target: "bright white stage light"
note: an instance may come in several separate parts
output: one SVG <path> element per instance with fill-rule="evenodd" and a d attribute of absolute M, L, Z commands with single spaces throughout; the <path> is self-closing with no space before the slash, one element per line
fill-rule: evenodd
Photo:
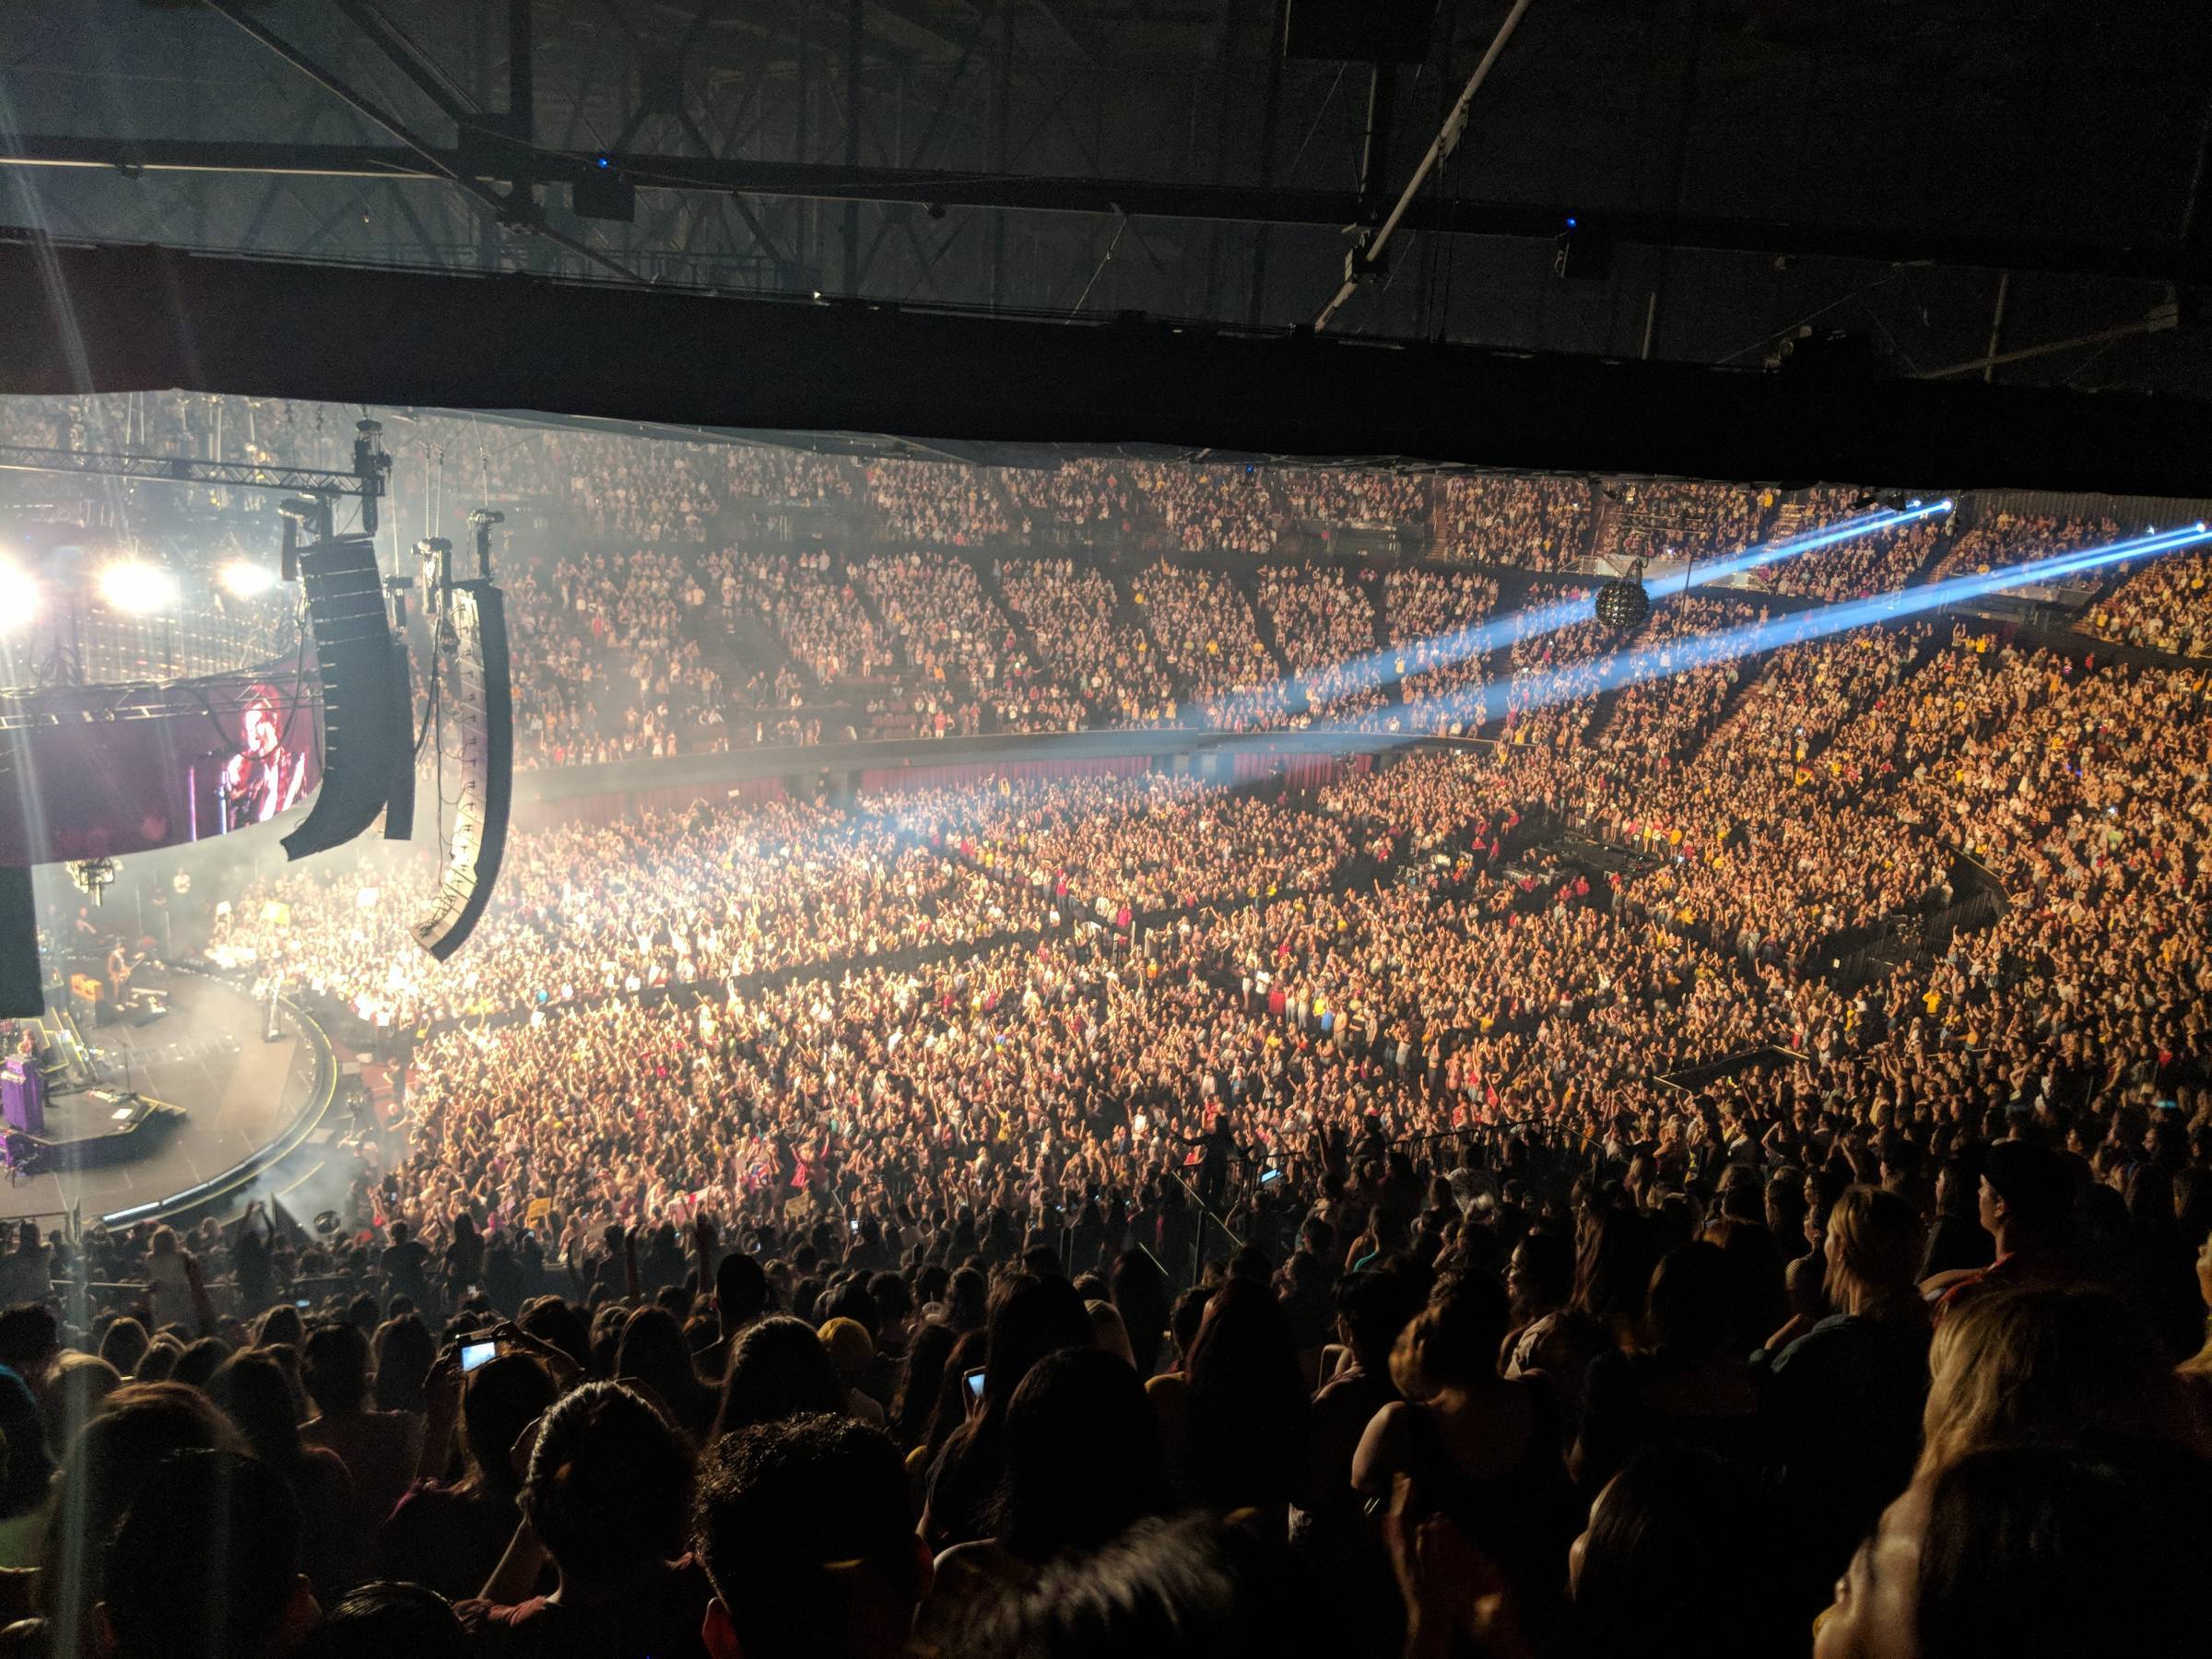
<path fill-rule="evenodd" d="M 35 616 L 41 602 L 41 589 L 35 578 L 11 560 L 0 559 L 0 632 L 17 631 L 29 625 Z"/>
<path fill-rule="evenodd" d="M 178 601 L 179 586 L 173 575 L 162 568 L 139 560 L 127 560 L 105 567 L 100 573 L 99 583 L 102 597 L 113 608 L 132 614 L 147 614 L 166 608 Z"/>
<path fill-rule="evenodd" d="M 233 595 L 241 598 L 255 597 L 275 586 L 277 579 L 276 573 L 265 567 L 248 560 L 239 559 L 225 565 L 219 572 L 219 579 L 224 588 Z"/>

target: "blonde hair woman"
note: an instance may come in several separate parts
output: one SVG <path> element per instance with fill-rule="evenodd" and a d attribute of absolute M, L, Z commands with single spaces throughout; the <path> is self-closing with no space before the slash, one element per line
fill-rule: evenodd
<path fill-rule="evenodd" d="M 156 1332 L 176 1325 L 196 1332 L 199 1325 L 191 1277 L 196 1265 L 174 1229 L 163 1225 L 152 1234 L 146 1267 L 151 1324 Z"/>
<path fill-rule="evenodd" d="M 2179 1380 L 2153 1331 L 2140 1314 L 2118 1299 L 2100 1292 L 2036 1289 L 1982 1296 L 1956 1307 L 1936 1331 L 1931 1353 L 1931 1387 L 1923 1423 L 1923 1447 L 1916 1478 L 1929 1478 L 1971 1452 L 1990 1446 L 2045 1442 L 2096 1444 L 2150 1442 L 2193 1447 L 2195 1438 Z"/>
<path fill-rule="evenodd" d="M 1822 1237 L 1824 1287 L 1830 1312 L 1816 1321 L 1794 1317 L 1753 1358 L 1761 1373 L 1761 1407 L 1770 1424 L 1785 1497 L 1812 1530 L 1808 1545 L 1838 1569 L 1909 1479 L 1916 1461 L 1928 1379 L 1929 1320 L 1914 1284 L 1924 1238 L 1920 1219 L 1909 1202 L 1882 1188 L 1862 1184 L 1847 1188 L 1831 1206 Z"/>

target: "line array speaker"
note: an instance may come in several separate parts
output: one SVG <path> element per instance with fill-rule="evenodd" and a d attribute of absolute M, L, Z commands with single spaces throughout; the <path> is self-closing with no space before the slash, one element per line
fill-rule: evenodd
<path fill-rule="evenodd" d="M 501 594 L 488 581 L 472 580 L 450 584 L 441 620 L 433 621 L 441 680 L 454 731 L 453 757 L 459 775 L 454 823 L 447 845 L 447 865 L 434 910 L 411 929 L 418 944 L 434 958 L 444 961 L 469 937 L 489 900 L 503 857 L 512 805 L 512 714 L 509 642 Z"/>
<path fill-rule="evenodd" d="M 0 1018 L 35 1018 L 44 1012 L 32 871 L 22 865 L 0 866 Z"/>
<path fill-rule="evenodd" d="M 388 841 L 412 840 L 416 802 L 416 753 L 411 726 L 414 703 L 410 658 L 404 631 L 395 635 L 394 645 L 394 675 L 402 707 L 407 711 L 407 724 L 394 771 L 384 812 L 383 835 Z"/>
<path fill-rule="evenodd" d="M 288 857 L 295 860 L 344 844 L 367 830 L 385 806 L 401 756 L 411 747 L 411 711 L 394 672 L 395 652 L 372 541 L 354 535 L 319 542 L 300 550 L 300 571 L 317 655 L 324 741 L 322 784 L 307 818 L 281 841 Z"/>

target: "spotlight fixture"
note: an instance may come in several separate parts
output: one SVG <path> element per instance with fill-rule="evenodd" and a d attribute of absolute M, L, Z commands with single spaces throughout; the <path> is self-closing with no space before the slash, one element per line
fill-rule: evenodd
<path fill-rule="evenodd" d="M 104 567 L 98 577 L 100 595 L 111 607 L 125 613 L 142 615 L 164 609 L 176 603 L 180 591 L 175 577 L 167 570 L 140 559 L 128 559 Z"/>
<path fill-rule="evenodd" d="M 101 855 L 91 859 L 67 862 L 65 868 L 73 885 L 90 898 L 95 906 L 101 905 L 105 889 L 114 882 L 119 873 L 119 861 Z"/>
<path fill-rule="evenodd" d="M 38 609 L 41 598 L 40 587 L 35 578 L 11 560 L 0 559 L 0 632 L 15 631 L 28 624 Z"/>
<path fill-rule="evenodd" d="M 265 566 L 244 559 L 230 561 L 221 568 L 218 578 L 225 590 L 238 598 L 252 598 L 259 595 L 276 586 L 277 575 Z"/>

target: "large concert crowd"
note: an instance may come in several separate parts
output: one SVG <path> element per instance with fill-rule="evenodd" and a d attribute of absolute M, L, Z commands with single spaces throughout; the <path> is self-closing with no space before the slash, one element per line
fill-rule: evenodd
<path fill-rule="evenodd" d="M 1482 661 L 1462 655 L 1385 675 L 1375 663 L 1343 665 L 1375 632 L 1420 656 L 1425 615 L 1466 611 L 1375 585 L 1454 580 L 1453 565 L 1509 604 L 1536 577 L 1641 559 L 1666 567 L 1818 530 L 1867 511 L 1863 492 L 1459 473 L 1053 457 L 1006 467 L 645 438 L 411 411 L 386 415 L 394 524 L 465 538 L 467 506 L 485 500 L 530 507 L 534 529 L 503 531 L 499 555 L 526 695 L 517 741 L 529 768 L 869 736 L 933 737 L 1182 723 L 1252 731 L 1330 721 L 1397 731 L 1437 731 L 1436 693 L 1476 688 Z M 150 394 L 11 406 L 0 425 L 18 440 L 347 465 L 353 431 L 341 412 L 321 406 Z M 1927 517 L 1760 568 L 1762 591 L 1831 603 L 2116 538 L 2115 518 L 1998 511 L 1964 524 Z M 2212 589 L 2202 552 L 2114 571 L 2077 626 L 2091 637 L 2197 657 L 2212 650 Z M 258 499 L 198 491 L 195 510 L 228 512 L 226 537 Z M 16 474 L 14 500 L 82 487 Z M 1477 727 L 1455 707 L 1444 729 Z"/>
<path fill-rule="evenodd" d="M 650 461 L 591 487 L 631 524 L 672 524 L 634 592 L 617 554 L 547 568 L 524 690 L 545 731 L 650 756 L 742 679 L 712 663 L 742 618 L 785 640 L 798 683 L 761 688 L 767 712 L 849 698 L 1033 731 L 1082 713 L 1259 729 L 1314 718 L 1481 738 L 1371 757 L 975 767 L 837 800 L 773 793 L 517 830 L 492 908 L 465 952 L 439 965 L 400 936 L 434 873 L 404 849 L 348 849 L 206 900 L 206 959 L 360 1023 L 404 1084 L 395 1118 L 346 1137 L 347 1199 L 320 1227 L 267 1206 L 188 1227 L 26 1232 L 0 1260 L 0 1546 L 11 1652 L 131 1658 L 389 1653 L 575 1655 L 1613 1654 L 1697 1645 L 1829 1659 L 2204 1652 L 2192 1563 L 2212 1537 L 2212 668 L 1948 619 L 1894 622 L 1728 657 L 1712 641 L 1832 593 L 1829 578 L 1665 598 L 1632 636 L 1528 621 L 1587 588 L 1542 552 L 1514 564 L 1483 538 L 1587 535 L 1569 483 L 1448 480 L 1461 564 L 1292 579 L 1271 566 L 1013 559 L 960 481 L 875 462 L 843 492 L 802 465 L 760 474 L 760 499 L 879 501 L 911 544 L 727 556 L 733 473 Z M 1401 505 L 1406 485 L 1206 483 L 1135 462 L 1087 469 L 1076 511 L 1095 525 L 1171 496 L 1180 551 L 1259 552 L 1258 508 L 1356 526 Z M 2116 581 L 2099 625 L 2133 646 L 2175 581 L 2158 564 Z M 1878 585 L 1938 554 L 1914 532 L 1835 580 Z M 1736 503 L 1703 524 L 1732 546 L 1781 508 Z M 1030 475 L 990 512 L 1041 520 L 1058 501 Z M 1646 486 L 1647 515 L 1715 505 Z M 1354 656 L 1392 667 L 1380 682 L 1324 677 Z"/>

